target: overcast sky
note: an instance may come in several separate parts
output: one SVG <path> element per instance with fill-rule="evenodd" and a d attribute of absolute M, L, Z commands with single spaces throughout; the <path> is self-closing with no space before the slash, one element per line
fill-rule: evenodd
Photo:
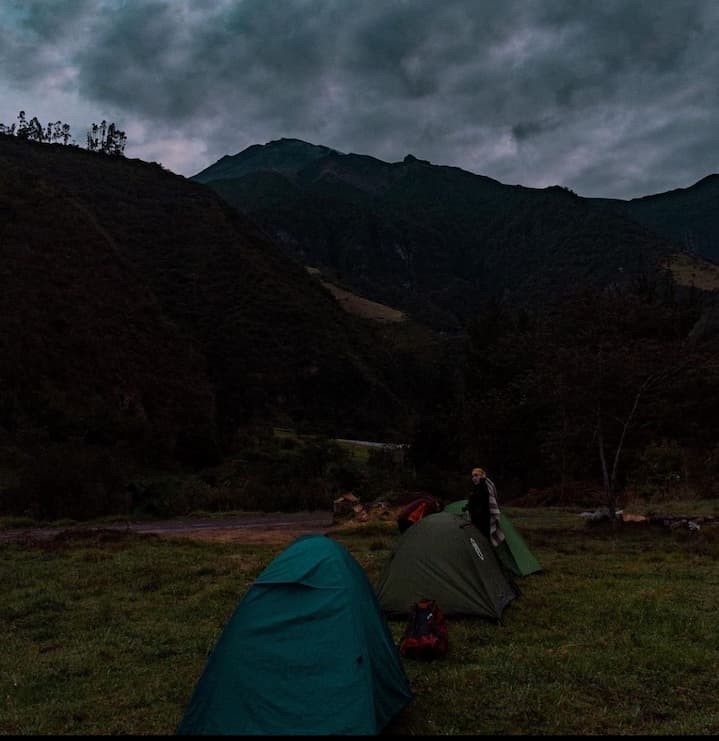
<path fill-rule="evenodd" d="M 719 0 L 174 0 L 0 0 L 0 123 L 12 124 L 21 109 L 45 122 L 60 120 L 70 124 L 75 138 L 82 146 L 90 123 L 111 120 L 129 135 L 125 155 L 161 163 L 175 173 L 191 176 L 225 155 L 284 136 L 395 162 L 409 153 L 436 164 L 453 165 L 508 183 L 536 187 L 560 184 L 584 196 L 630 198 L 685 187 L 719 169 Z"/>

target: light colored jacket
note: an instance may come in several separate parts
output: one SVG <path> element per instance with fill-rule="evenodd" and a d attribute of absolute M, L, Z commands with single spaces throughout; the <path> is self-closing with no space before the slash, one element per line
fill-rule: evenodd
<path fill-rule="evenodd" d="M 493 546 L 499 546 L 505 539 L 505 535 L 499 525 L 500 510 L 498 504 L 496 487 L 489 477 L 485 477 L 487 483 L 489 494 L 490 522 L 490 539 Z"/>

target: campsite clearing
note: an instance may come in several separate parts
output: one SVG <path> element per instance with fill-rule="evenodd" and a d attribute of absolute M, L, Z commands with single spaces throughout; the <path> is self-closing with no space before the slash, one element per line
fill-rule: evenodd
<path fill-rule="evenodd" d="M 706 735 L 719 733 L 719 711 L 714 700 L 719 694 L 719 633 L 716 618 L 719 607 L 719 527 L 706 525 L 698 533 L 639 524 L 586 523 L 576 510 L 554 508 L 534 509 L 505 508 L 545 571 L 518 580 L 522 594 L 505 609 L 501 625 L 488 620 L 449 618 L 449 654 L 434 663 L 403 662 L 416 698 L 386 730 L 385 734 Z M 6 735 L 173 734 L 212 647 L 242 595 L 287 543 L 201 541 L 185 537 L 159 537 L 126 532 L 111 538 L 70 539 L 58 544 L 0 545 L 0 614 L 6 637 L 0 663 L 0 732 Z M 346 546 L 375 584 L 400 534 L 390 516 L 327 528 L 331 536 Z M 390 621 L 392 634 L 398 642 L 405 621 Z M 718 502 L 711 502 L 703 511 L 716 515 Z"/>

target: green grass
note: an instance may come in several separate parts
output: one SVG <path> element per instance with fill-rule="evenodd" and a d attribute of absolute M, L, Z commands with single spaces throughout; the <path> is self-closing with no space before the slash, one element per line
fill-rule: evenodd
<path fill-rule="evenodd" d="M 336 441 L 338 446 L 347 452 L 350 458 L 361 465 L 367 465 L 372 450 L 373 449 L 365 445 L 361 445 L 348 441 L 341 440 L 343 441 Z"/>
<path fill-rule="evenodd" d="M 348 454 L 349 458 L 362 465 L 366 465 L 369 461 L 370 453 L 373 448 L 347 440 L 333 440 L 337 445 Z M 300 436 L 295 431 L 288 428 L 273 427 L 273 436 L 278 439 L 288 439 L 298 441 L 312 436 Z"/>
<path fill-rule="evenodd" d="M 532 734 L 706 735 L 719 733 L 719 630 L 719 528 L 705 526 L 698 534 L 642 525 L 588 525 L 570 510 L 506 508 L 509 515 L 546 571 L 518 581 L 523 595 L 506 609 L 501 626 L 487 621 L 449 618 L 450 649 L 446 657 L 433 663 L 403 662 L 416 699 L 387 729 L 387 735 Z M 0 547 L 0 620 L 4 638 L 0 664 L 0 734 L 172 734 L 216 637 L 252 580 L 284 547 L 205 543 L 124 535 L 107 541 L 98 536 L 47 548 Z M 347 547 L 375 581 L 398 535 L 390 520 L 336 532 L 334 536 Z M 405 624 L 392 621 L 389 626 L 398 641 Z"/>

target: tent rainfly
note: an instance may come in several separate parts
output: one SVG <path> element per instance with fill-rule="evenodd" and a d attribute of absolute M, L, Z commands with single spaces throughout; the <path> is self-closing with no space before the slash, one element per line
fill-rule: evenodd
<path fill-rule="evenodd" d="M 500 512 L 498 525 L 505 535 L 505 540 L 496 547 L 495 552 L 500 561 L 515 576 L 521 577 L 542 571 L 541 565 L 529 549 L 526 543 L 520 534 L 514 527 L 509 518 L 504 512 Z M 449 503 L 443 511 L 459 514 L 469 520 L 469 516 L 463 509 L 467 503 L 466 499 Z"/>
<path fill-rule="evenodd" d="M 465 615 L 500 620 L 506 606 L 519 595 L 517 588 L 504 573 L 489 542 L 473 524 L 461 516 L 444 511 L 427 515 L 406 530 L 399 540 L 394 552 L 385 566 L 377 586 L 377 595 L 382 608 L 389 617 L 406 617 L 412 604 L 423 599 L 435 599 L 446 615 Z"/>
<path fill-rule="evenodd" d="M 366 573 L 345 547 L 325 535 L 308 535 L 299 538 L 274 559 L 257 578 L 237 606 L 211 652 L 176 732 L 182 735 L 377 735 L 413 698 L 398 651 Z"/>

